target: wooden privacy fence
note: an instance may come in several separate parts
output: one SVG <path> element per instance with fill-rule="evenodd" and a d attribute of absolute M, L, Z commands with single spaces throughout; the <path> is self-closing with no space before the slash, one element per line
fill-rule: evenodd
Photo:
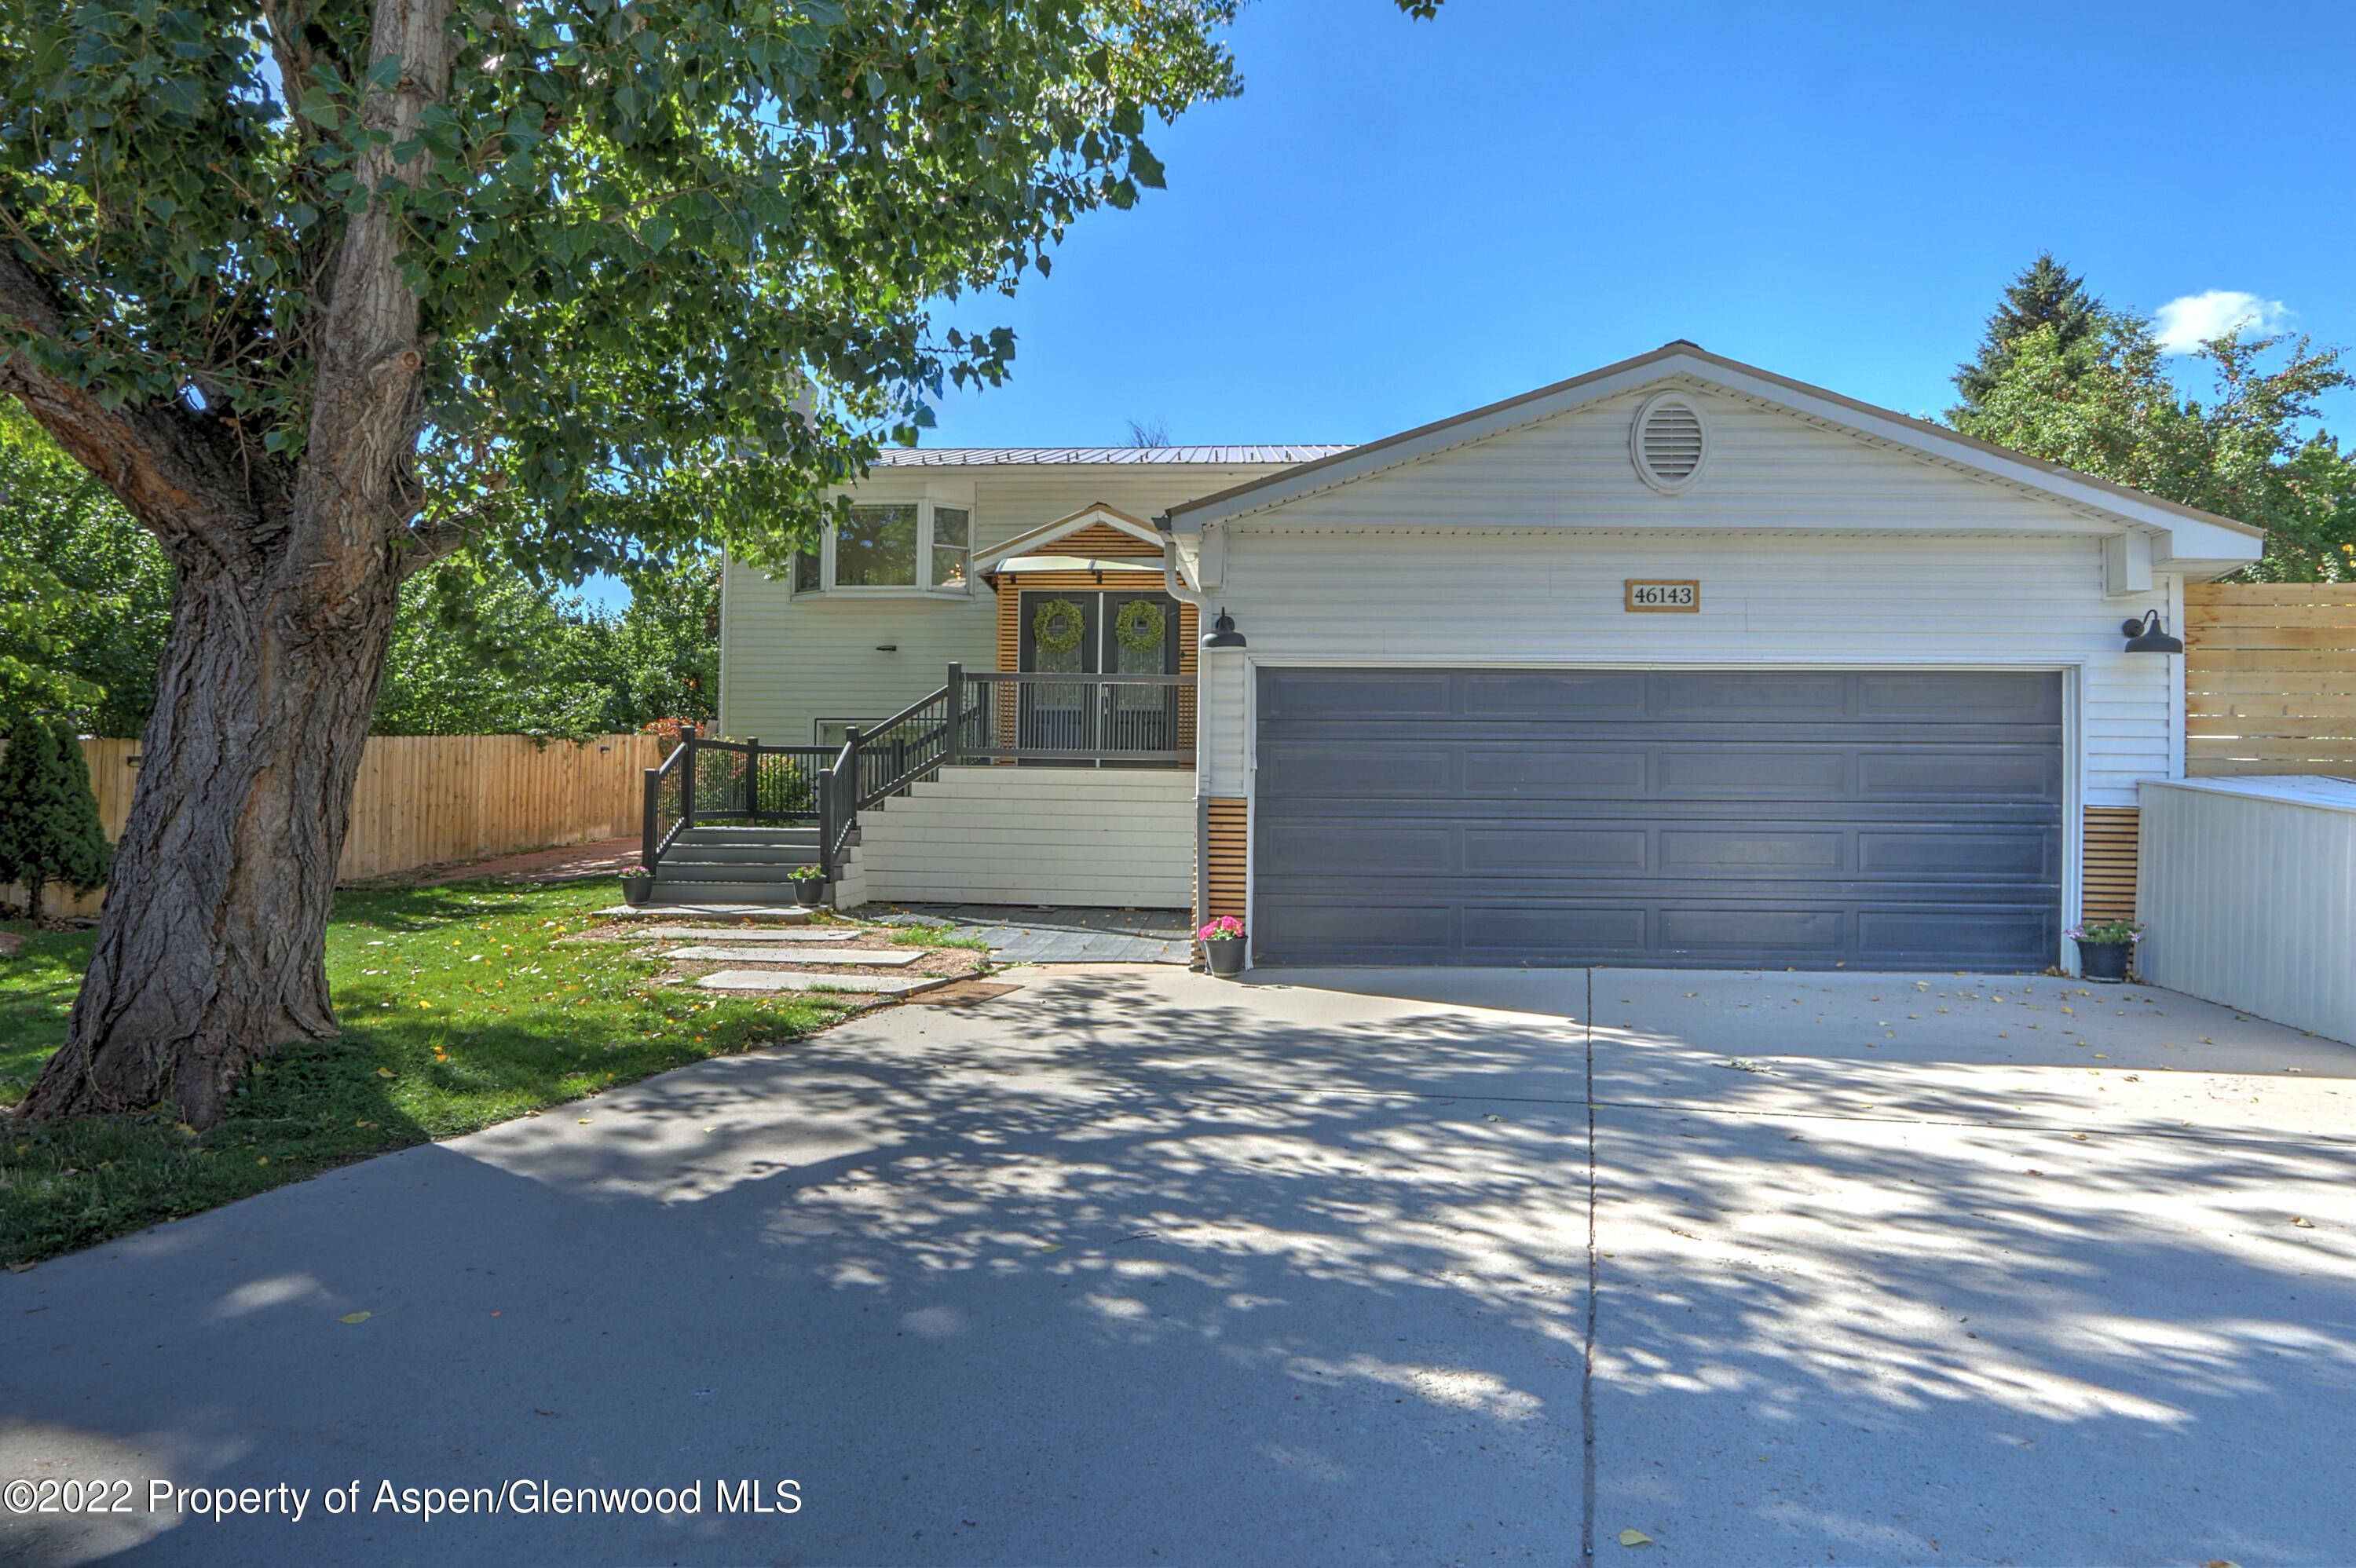
<path fill-rule="evenodd" d="M 339 880 L 354 880 L 533 848 L 625 836 L 638 831 L 644 768 L 660 765 L 667 747 L 659 736 L 631 733 L 598 737 L 581 744 L 510 735 L 370 737 L 366 743 L 353 796 L 349 827 L 338 868 Z M 124 739 L 89 739 L 83 744 L 102 822 L 110 839 L 119 837 L 130 807 L 139 741 Z M 69 902 L 59 889 L 45 893 L 44 911 L 51 914 L 94 912 L 98 898 Z M 0 897 L 21 904 L 24 891 L 10 887 Z"/>
<path fill-rule="evenodd" d="M 2191 776 L 2270 773 L 2356 775 L 2356 583 L 2186 584 L 2186 773 Z"/>

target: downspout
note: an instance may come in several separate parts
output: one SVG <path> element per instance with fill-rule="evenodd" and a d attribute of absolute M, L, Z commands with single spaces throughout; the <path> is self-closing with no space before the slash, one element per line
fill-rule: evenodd
<path fill-rule="evenodd" d="M 1207 831 L 1208 807 L 1202 762 L 1202 729 L 1204 708 L 1199 690 L 1202 678 L 1202 657 L 1198 651 L 1196 667 L 1198 691 L 1195 707 L 1196 719 L 1195 811 L 1196 843 L 1194 848 L 1195 892 L 1194 919 L 1197 923 L 1208 918 L 1209 876 Z M 1208 605 L 1204 595 L 1183 583 L 1175 546 L 1174 529 L 1168 513 L 1157 515 L 1151 521 L 1161 536 L 1165 592 L 1183 603 L 1192 604 L 1198 610 L 1198 634 Z M 1193 965 L 1205 965 L 1207 960 L 1198 955 Z"/>
<path fill-rule="evenodd" d="M 1179 602 L 1193 605 L 1200 611 L 1209 609 L 1209 602 L 1204 594 L 1183 584 L 1175 548 L 1174 529 L 1169 516 L 1165 513 L 1153 517 L 1153 525 L 1161 536 L 1165 592 Z"/>

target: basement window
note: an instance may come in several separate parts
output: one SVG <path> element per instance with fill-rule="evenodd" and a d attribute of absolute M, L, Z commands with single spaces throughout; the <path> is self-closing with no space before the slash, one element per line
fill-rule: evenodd
<path fill-rule="evenodd" d="M 792 581 L 794 594 L 969 596 L 972 513 L 963 507 L 914 500 L 854 504 L 845 523 L 827 528 L 821 538 L 795 559 Z"/>

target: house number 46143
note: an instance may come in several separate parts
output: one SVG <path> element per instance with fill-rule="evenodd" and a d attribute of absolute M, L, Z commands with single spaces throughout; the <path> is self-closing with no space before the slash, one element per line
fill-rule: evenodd
<path fill-rule="evenodd" d="M 1699 585 L 1696 580 L 1625 580 L 1624 609 L 1630 612 L 1671 613 L 1694 613 L 1698 611 Z"/>

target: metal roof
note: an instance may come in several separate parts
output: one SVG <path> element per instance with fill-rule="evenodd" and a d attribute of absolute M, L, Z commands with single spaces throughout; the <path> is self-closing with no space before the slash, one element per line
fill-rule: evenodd
<path fill-rule="evenodd" d="M 1346 445 L 1311 443 L 1131 447 L 887 448 L 874 459 L 876 467 L 1049 464 L 1248 464 L 1288 465 L 1327 458 L 1349 450 Z"/>

